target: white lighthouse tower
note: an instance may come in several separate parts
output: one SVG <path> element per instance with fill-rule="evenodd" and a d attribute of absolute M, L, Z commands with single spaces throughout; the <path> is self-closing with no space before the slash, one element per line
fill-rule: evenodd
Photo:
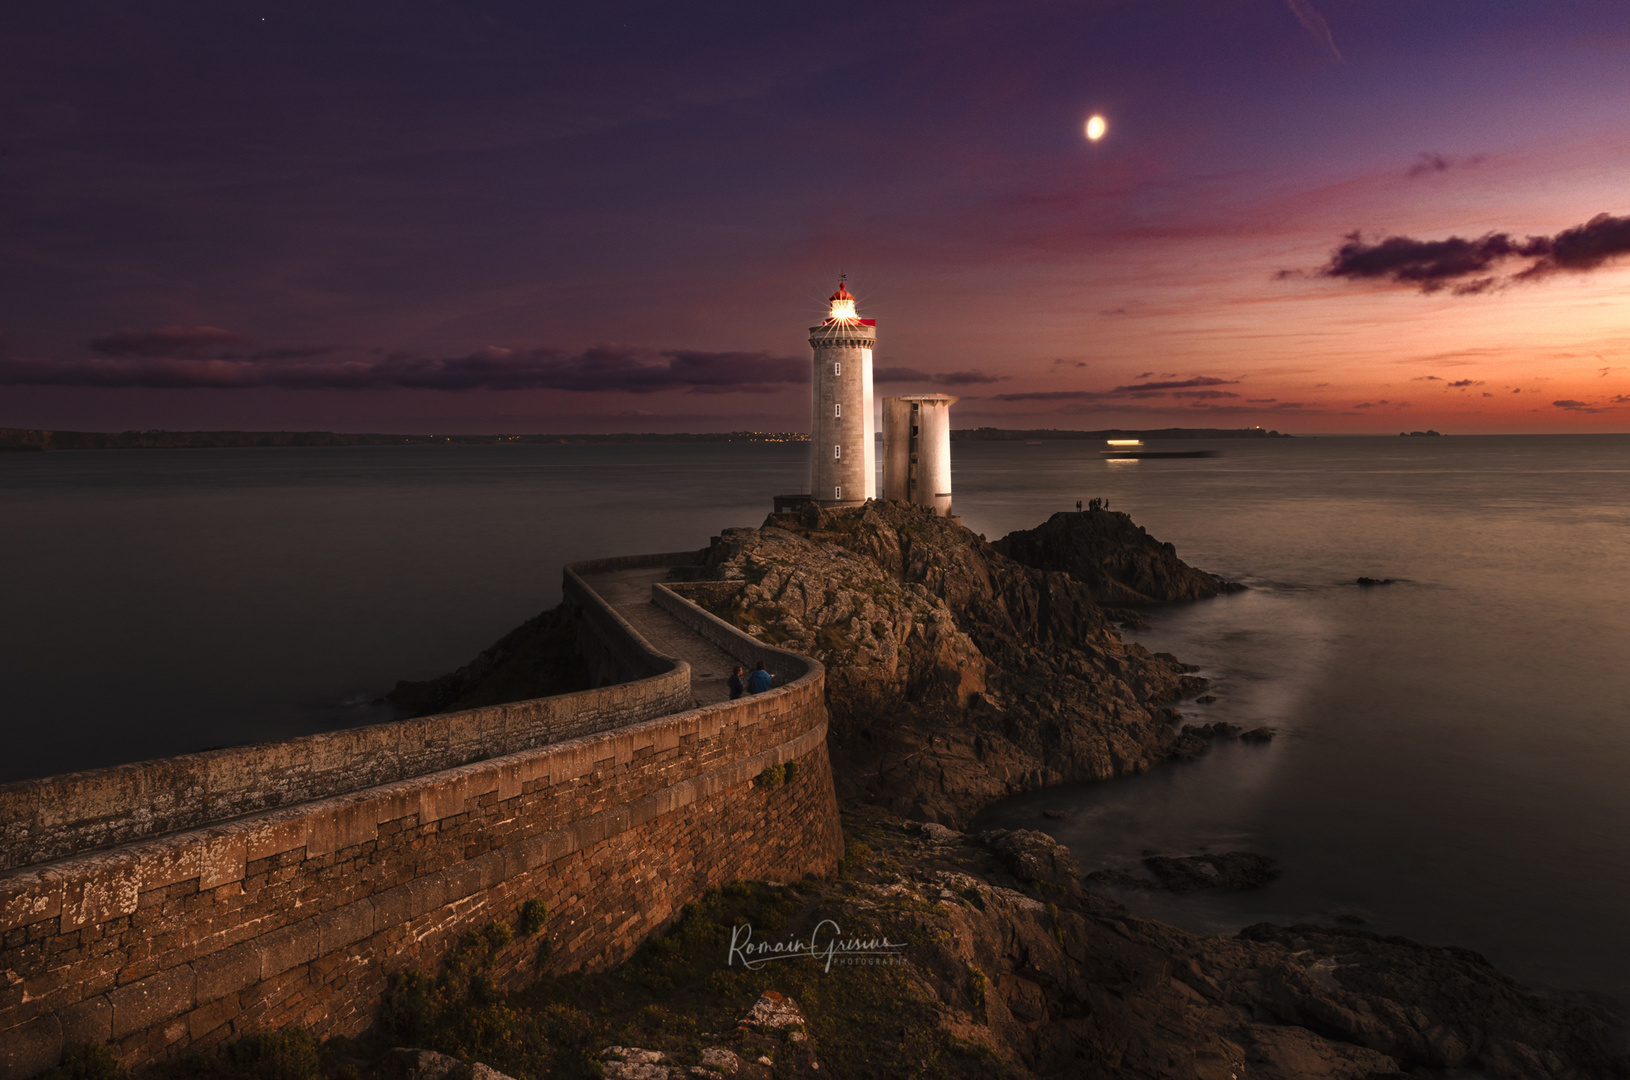
<path fill-rule="evenodd" d="M 810 499 L 823 506 L 852 506 L 876 496 L 876 463 L 872 357 L 876 339 L 875 320 L 858 318 L 854 298 L 842 282 L 830 299 L 830 316 L 819 326 L 810 328 L 810 343 L 813 348 L 813 399 L 811 432 Z"/>

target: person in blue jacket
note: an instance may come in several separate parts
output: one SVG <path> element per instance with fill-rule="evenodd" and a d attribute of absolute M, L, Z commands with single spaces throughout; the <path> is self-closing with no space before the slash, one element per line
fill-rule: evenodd
<path fill-rule="evenodd" d="M 759 661 L 755 666 L 754 670 L 749 674 L 747 686 L 750 693 L 761 693 L 770 689 L 773 681 L 771 674 L 765 669 L 763 661 Z"/>

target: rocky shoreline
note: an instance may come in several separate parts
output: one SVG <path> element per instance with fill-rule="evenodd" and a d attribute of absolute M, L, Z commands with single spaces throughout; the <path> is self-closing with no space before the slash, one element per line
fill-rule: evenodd
<path fill-rule="evenodd" d="M 1202 754 L 1215 738 L 1267 741 L 1272 730 L 1184 724 L 1175 704 L 1202 696 L 1207 685 L 1176 657 L 1123 642 L 1115 624 L 1136 623 L 1151 604 L 1198 600 L 1240 588 L 1192 567 L 1120 512 L 1064 513 L 993 543 L 926 510 L 875 501 L 859 509 L 772 517 L 759 529 L 726 529 L 696 566 L 674 572 L 711 611 L 761 639 L 815 656 L 828 666 L 829 745 L 848 841 L 844 864 L 830 879 L 740 884 L 711 892 L 621 969 L 596 975 L 553 974 L 520 995 L 494 995 L 479 975 L 479 956 L 455 958 L 424 1002 L 390 1005 L 373 1040 L 332 1050 L 311 1076 L 420 1076 L 389 1048 L 404 1043 L 522 1076 L 685 1077 L 1164 1077 L 1215 1080 L 1486 1076 L 1495 1080 L 1630 1078 L 1623 1009 L 1595 997 L 1537 992 L 1509 980 L 1476 954 L 1343 927 L 1254 925 L 1229 938 L 1196 935 L 1132 914 L 1091 887 L 1188 890 L 1252 888 L 1279 873 L 1272 860 L 1246 851 L 1149 859 L 1084 879 L 1068 849 L 1034 830 L 965 831 L 979 810 L 995 800 L 1059 783 L 1107 779 Z M 562 648 L 571 615 L 561 609 L 533 620 L 455 674 L 392 695 L 406 709 L 495 700 L 579 678 Z M 729 942 L 744 924 L 777 936 L 807 937 L 828 921 L 848 932 L 904 942 L 905 965 L 824 970 L 807 960 L 751 971 L 725 965 Z M 784 1002 L 799 1021 L 783 1030 L 748 1023 L 765 1000 Z"/>
<path fill-rule="evenodd" d="M 698 602 L 754 636 L 814 656 L 828 666 L 829 746 L 844 805 L 882 807 L 904 817 L 962 827 L 990 802 L 1039 787 L 1140 773 L 1174 757 L 1193 757 L 1208 746 L 1205 736 L 1183 732 L 1171 703 L 1200 694 L 1206 683 L 1171 654 L 1155 654 L 1122 640 L 1098 597 L 1120 604 L 1197 599 L 1239 588 L 1187 565 L 1123 514 L 1100 510 L 1057 514 L 1042 526 L 991 544 L 954 521 L 902 504 L 872 502 L 859 509 L 831 512 L 808 506 L 801 516 L 773 516 L 759 529 L 726 529 L 687 578 L 714 583 Z"/>

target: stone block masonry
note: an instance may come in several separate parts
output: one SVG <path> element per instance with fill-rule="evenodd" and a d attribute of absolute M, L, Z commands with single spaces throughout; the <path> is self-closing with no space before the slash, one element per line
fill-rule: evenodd
<path fill-rule="evenodd" d="M 28 1077 L 55 1063 L 65 1043 L 102 1040 L 132 1067 L 257 1033 L 300 1026 L 322 1036 L 360 1033 L 372 1023 L 390 977 L 410 967 L 432 970 L 460 936 L 500 918 L 515 923 L 520 904 L 535 898 L 548 903 L 549 970 L 600 969 L 619 962 L 706 888 L 743 878 L 782 880 L 831 869 L 842 850 L 825 740 L 824 671 L 817 662 L 748 639 L 670 593 L 663 600 L 712 633 L 735 633 L 734 651 L 764 657 L 786 675 L 786 684 L 764 695 L 647 717 L 650 700 L 634 691 L 687 665 L 652 650 L 596 598 L 579 576 L 598 566 L 568 568 L 568 591 L 590 608 L 605 655 L 652 655 L 663 672 L 617 687 L 630 717 L 611 727 L 598 713 L 590 732 L 472 762 L 0 872 L 0 1080 Z M 500 969 L 513 987 L 538 975 L 538 938 L 519 938 L 502 953 Z M 766 789 L 754 781 L 765 766 L 798 761 L 796 782 Z M 565 695 L 571 698 L 606 706 L 605 696 Z M 463 713 L 433 718 L 447 728 Z"/>
<path fill-rule="evenodd" d="M 581 648 L 600 688 L 589 691 L 182 756 L 0 785 L 0 871 L 382 784 L 675 712 L 690 704 L 690 674 L 684 662 L 658 654 L 588 588 L 574 568 L 565 570 L 564 596 L 582 610 Z M 585 573 L 627 565 L 672 566 L 696 559 L 696 552 L 597 560 L 575 565 Z"/>

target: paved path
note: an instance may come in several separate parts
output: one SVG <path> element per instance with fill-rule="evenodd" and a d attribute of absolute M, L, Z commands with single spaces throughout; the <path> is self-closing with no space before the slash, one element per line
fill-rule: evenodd
<path fill-rule="evenodd" d="M 728 677 L 738 661 L 694 632 L 667 612 L 651 603 L 651 584 L 666 580 L 668 567 L 621 570 L 583 576 L 583 580 L 641 634 L 659 652 L 681 658 L 691 664 L 691 685 L 693 698 L 698 706 L 728 700 Z"/>

